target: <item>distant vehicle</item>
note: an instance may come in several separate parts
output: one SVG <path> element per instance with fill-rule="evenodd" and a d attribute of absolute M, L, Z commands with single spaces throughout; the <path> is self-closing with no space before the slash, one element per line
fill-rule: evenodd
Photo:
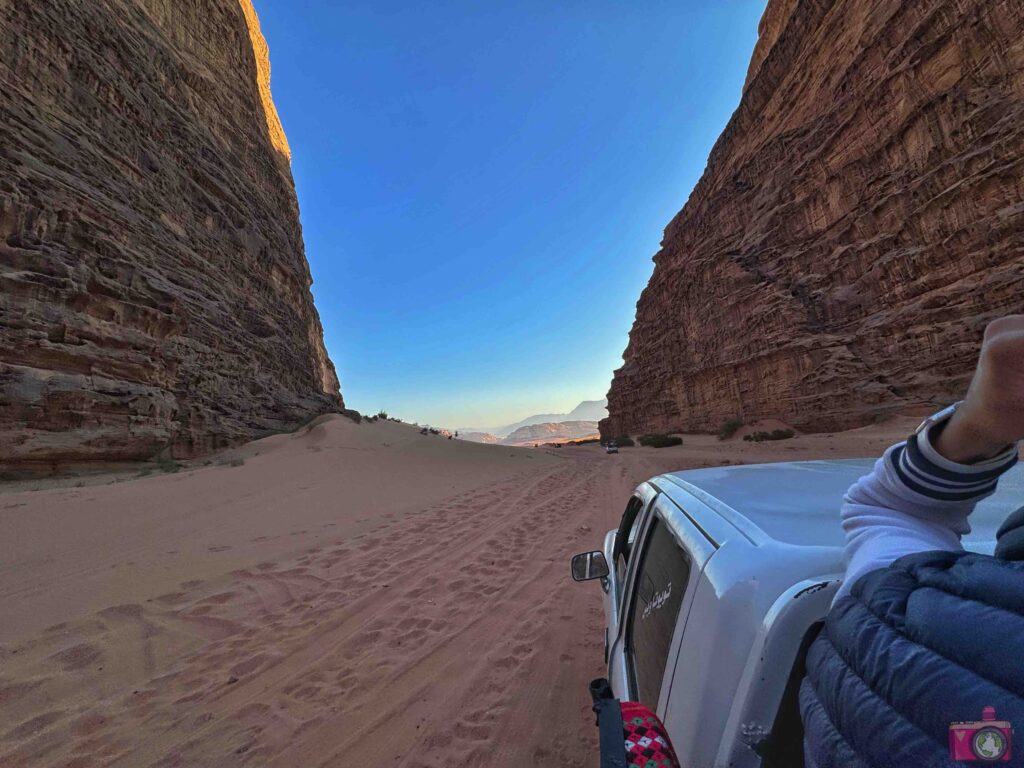
<path fill-rule="evenodd" d="M 683 471 L 655 477 L 640 485 L 629 500 L 617 529 L 606 533 L 603 550 L 580 554 L 572 558 L 572 576 L 577 581 L 601 579 L 606 617 L 604 644 L 609 680 L 617 699 L 642 702 L 660 715 L 683 766 L 753 768 L 796 768 L 803 765 L 803 733 L 797 697 L 806 650 L 820 628 L 843 576 L 843 536 L 838 515 L 844 491 L 858 478 L 870 471 L 872 460 L 846 460 L 752 465 Z M 998 493 L 979 504 L 971 519 L 972 532 L 963 544 L 968 550 L 992 554 L 999 523 L 1024 500 L 1024 468 L 1017 467 L 1001 479 Z"/>
<path fill-rule="evenodd" d="M 610 442 L 605 445 L 606 454 L 617 454 L 619 451 L 617 443 L 613 441 Z"/>

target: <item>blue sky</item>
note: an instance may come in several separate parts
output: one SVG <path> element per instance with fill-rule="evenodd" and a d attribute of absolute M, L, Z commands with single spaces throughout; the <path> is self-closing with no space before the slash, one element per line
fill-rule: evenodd
<path fill-rule="evenodd" d="M 624 349 L 639 295 L 650 275 L 664 226 L 682 206 L 703 170 L 710 149 L 737 105 L 765 0 L 500 2 L 355 2 L 254 0 L 271 53 L 273 95 L 288 135 L 315 298 L 347 405 L 369 413 L 382 408 L 409 421 L 450 426 L 503 424 L 539 412 L 567 411 L 582 400 L 604 397 Z"/>

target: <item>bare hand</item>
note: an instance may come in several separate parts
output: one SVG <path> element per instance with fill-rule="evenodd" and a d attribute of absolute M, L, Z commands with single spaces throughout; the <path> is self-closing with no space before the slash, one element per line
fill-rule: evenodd
<path fill-rule="evenodd" d="M 986 329 L 977 367 L 964 402 L 941 433 L 935 446 L 939 453 L 953 461 L 967 463 L 993 457 L 1015 442 L 1024 438 L 1024 315 L 1010 315 L 991 322 Z"/>

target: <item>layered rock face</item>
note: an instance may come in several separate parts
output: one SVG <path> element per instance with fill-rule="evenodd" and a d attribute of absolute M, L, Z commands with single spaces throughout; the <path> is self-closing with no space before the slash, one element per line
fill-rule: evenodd
<path fill-rule="evenodd" d="M 1014 0 L 769 0 L 740 105 L 710 155 L 707 169 L 681 213 L 667 226 L 650 283 L 641 296 L 623 363 L 612 384 L 603 435 L 716 429 L 728 419 L 776 417 L 808 431 L 860 426 L 895 410 L 922 410 L 963 395 L 985 323 L 998 315 L 1024 308 L 1024 4 Z"/>
<path fill-rule="evenodd" d="M 268 52 L 249 0 L 0 0 L 0 469 L 194 455 L 296 423 L 342 406 L 336 374 L 325 350 L 305 257 L 287 143 L 271 99 Z"/>

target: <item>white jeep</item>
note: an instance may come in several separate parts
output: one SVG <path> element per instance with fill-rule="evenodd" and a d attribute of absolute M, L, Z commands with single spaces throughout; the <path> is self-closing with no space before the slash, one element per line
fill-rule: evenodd
<path fill-rule="evenodd" d="M 843 535 L 838 514 L 845 490 L 872 467 L 870 459 L 752 465 L 683 471 L 657 476 L 640 485 L 630 498 L 618 529 L 607 532 L 603 550 L 577 555 L 571 565 L 574 580 L 601 579 L 606 614 L 605 658 L 613 694 L 621 700 L 639 701 L 657 712 L 664 723 L 682 765 L 687 768 L 750 767 L 794 768 L 803 765 L 802 730 L 797 699 L 806 650 L 820 628 L 843 576 Z M 997 493 L 980 504 L 971 519 L 972 533 L 963 542 L 967 549 L 991 555 L 999 523 L 1024 500 L 1024 469 L 1016 468 L 1002 478 Z"/>

